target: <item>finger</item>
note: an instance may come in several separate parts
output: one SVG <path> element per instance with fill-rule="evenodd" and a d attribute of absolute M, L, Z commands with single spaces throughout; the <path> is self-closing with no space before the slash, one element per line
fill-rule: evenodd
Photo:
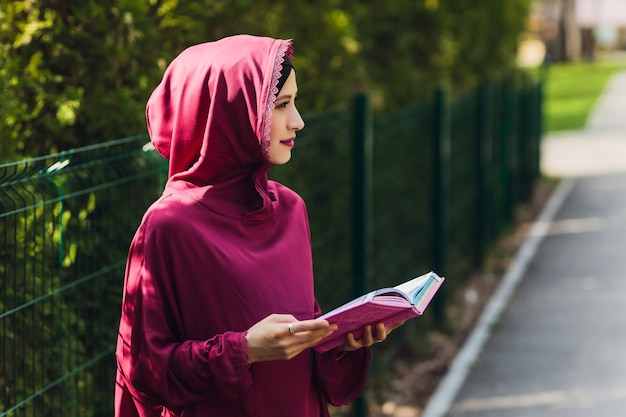
<path fill-rule="evenodd" d="M 381 322 L 377 324 L 375 329 L 374 340 L 376 343 L 381 342 L 385 340 L 388 334 L 387 328 L 386 328 L 385 324 Z"/>
<path fill-rule="evenodd" d="M 360 342 L 362 346 L 370 346 L 374 343 L 374 339 L 371 325 L 367 325 L 363 327 L 363 333 Z"/>
<path fill-rule="evenodd" d="M 401 321 L 403 322 L 397 323 L 387 327 L 386 330 L 387 336 L 392 331 L 403 325 L 406 321 Z"/>
<path fill-rule="evenodd" d="M 330 325 L 328 321 L 321 319 L 316 319 L 312 320 L 296 321 L 289 324 L 293 330 L 293 334 L 308 331 L 320 331 L 325 332 L 331 330 L 331 331 L 336 329 L 338 325 Z"/>
<path fill-rule="evenodd" d="M 350 332 L 346 336 L 346 343 L 350 348 L 354 349 L 358 349 L 362 347 L 362 345 L 359 340 L 356 340 L 354 334 Z"/>
<path fill-rule="evenodd" d="M 371 326 L 370 327 L 370 333 L 369 331 L 370 338 L 366 341 L 368 342 L 368 346 L 370 346 L 376 343 L 378 343 L 383 340 L 382 339 L 378 337 L 379 330 L 378 327 L 378 323 L 377 325 Z"/>
<path fill-rule="evenodd" d="M 322 321 L 322 323 L 313 321 L 295 321 L 288 324 L 283 334 L 286 340 L 290 346 L 295 346 L 304 348 L 313 346 L 321 340 L 330 335 L 337 327 L 336 325 L 330 326 L 327 321 Z"/>
<path fill-rule="evenodd" d="M 296 333 L 300 333 L 306 331 L 312 326 L 308 326 L 305 322 L 301 322 L 296 320 L 287 324 L 287 329 L 288 333 L 292 336 L 296 334 Z"/>
<path fill-rule="evenodd" d="M 308 348 L 313 347 L 327 336 L 326 334 L 322 334 L 310 332 L 302 332 L 290 337 L 285 341 L 289 344 L 287 345 L 297 348 L 298 350 L 302 350 Z"/>

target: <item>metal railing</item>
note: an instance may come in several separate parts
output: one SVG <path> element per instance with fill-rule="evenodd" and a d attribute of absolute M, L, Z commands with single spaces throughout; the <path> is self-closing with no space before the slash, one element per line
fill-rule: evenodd
<path fill-rule="evenodd" d="M 140 214 L 160 191 L 165 165 L 146 144 L 147 138 L 142 136 L 0 166 L 0 293 L 0 387 L 0 416 L 104 416 L 111 407 L 112 378 L 115 371 L 112 355 L 117 332 L 115 322 L 119 320 L 121 287 L 126 254 L 133 230 L 138 226 Z"/>
<path fill-rule="evenodd" d="M 465 276 L 481 265 L 487 249 L 509 224 L 516 205 L 526 201 L 539 174 L 539 143 L 541 136 L 541 85 L 533 80 L 489 82 L 451 102 L 442 91 L 432 101 L 384 115 L 372 114 L 367 95 L 358 95 L 351 107 L 308 116 L 290 164 L 272 168 L 269 176 L 298 191 L 308 204 L 312 234 L 317 296 L 323 309 L 329 309 L 368 289 L 395 284 L 432 269 L 447 276 L 446 291 L 437 297 L 427 317 L 409 325 L 404 337 L 411 337 L 411 326 L 441 325 L 444 319 L 446 296 L 460 286 Z M 140 136 L 0 166 L 0 416 L 110 416 L 112 410 L 115 364 L 113 351 L 118 327 L 124 269 L 128 246 L 146 208 L 162 192 L 166 174 L 166 162 L 149 146 L 147 136 Z M 357 403 L 355 414 L 363 415 L 363 405 Z M 403 337 L 393 337 L 396 343 L 402 343 Z"/>

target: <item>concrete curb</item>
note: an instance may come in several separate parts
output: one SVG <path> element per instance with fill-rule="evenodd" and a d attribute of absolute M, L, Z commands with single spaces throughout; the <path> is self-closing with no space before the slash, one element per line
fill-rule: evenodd
<path fill-rule="evenodd" d="M 547 234 L 551 223 L 575 185 L 575 179 L 566 179 L 561 181 L 550 197 L 523 243 L 494 294 L 489 301 L 465 343 L 457 354 L 448 372 L 437 388 L 420 417 L 443 417 L 449 410 L 464 383 L 471 368 L 476 361 L 491 333 L 493 325 L 497 322 L 504 311 L 542 241 Z"/>

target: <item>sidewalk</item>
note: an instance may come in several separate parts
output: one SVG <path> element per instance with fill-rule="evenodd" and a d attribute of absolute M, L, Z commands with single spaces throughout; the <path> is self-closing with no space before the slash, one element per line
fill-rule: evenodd
<path fill-rule="evenodd" d="M 472 333 L 420 417 L 590 417 L 626 417 L 626 71 L 613 76 L 596 105 L 585 130 L 551 135 L 544 139 L 542 149 L 542 170 L 545 175 L 563 178 L 524 243 Z"/>

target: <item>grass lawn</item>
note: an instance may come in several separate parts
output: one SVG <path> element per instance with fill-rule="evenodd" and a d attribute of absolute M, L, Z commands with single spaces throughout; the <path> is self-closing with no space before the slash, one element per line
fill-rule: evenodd
<path fill-rule="evenodd" d="M 545 99 L 545 131 L 550 132 L 579 129 L 584 128 L 588 115 L 611 75 L 616 71 L 626 68 L 626 62 L 610 62 L 605 63 L 569 63 L 552 65 L 548 70 L 545 85 L 544 95 Z"/>

